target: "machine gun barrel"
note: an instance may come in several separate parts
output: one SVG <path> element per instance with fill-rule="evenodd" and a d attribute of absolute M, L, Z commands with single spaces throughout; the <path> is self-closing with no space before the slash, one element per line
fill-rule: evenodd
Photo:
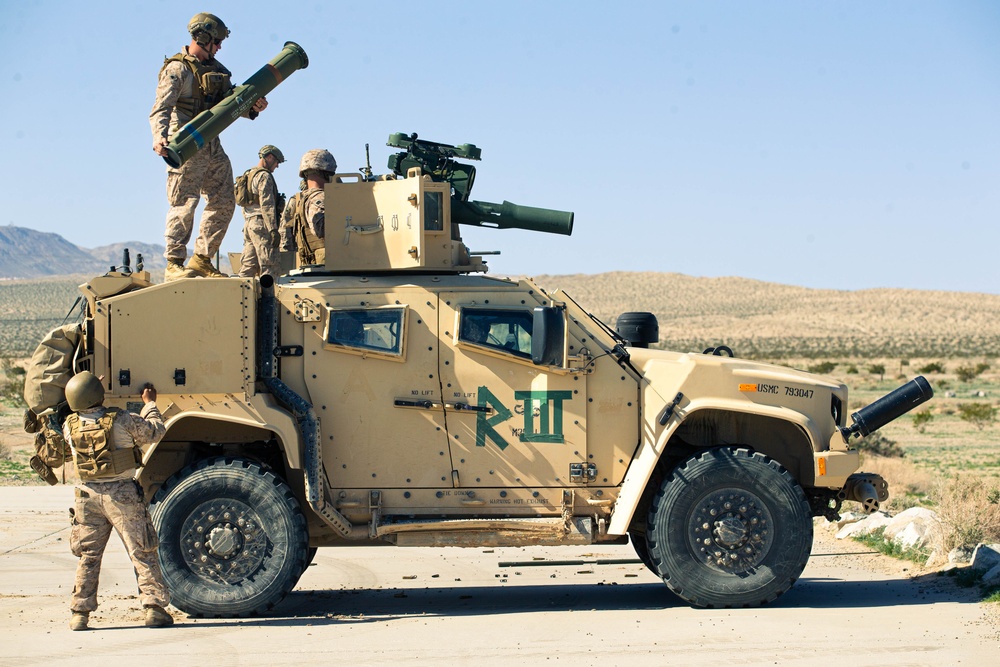
<path fill-rule="evenodd" d="M 211 108 L 202 112 L 179 130 L 169 142 L 164 160 L 173 168 L 179 168 L 205 145 L 217 137 L 238 118 L 247 113 L 258 99 L 267 95 L 291 74 L 308 66 L 308 59 L 304 50 L 295 42 L 286 42 L 282 50 L 270 61 L 239 86 L 235 87 L 226 97 Z"/>
<path fill-rule="evenodd" d="M 565 211 L 517 205 L 507 201 L 501 204 L 479 201 L 462 201 L 452 197 L 451 205 L 452 220 L 460 224 L 503 229 L 514 228 L 556 234 L 571 235 L 574 221 L 574 213 Z"/>

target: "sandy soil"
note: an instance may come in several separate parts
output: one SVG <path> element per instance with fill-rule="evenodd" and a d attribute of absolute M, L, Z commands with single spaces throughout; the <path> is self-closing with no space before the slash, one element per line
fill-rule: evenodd
<path fill-rule="evenodd" d="M 827 528 L 818 530 L 811 562 L 794 588 L 769 607 L 743 610 L 696 610 L 684 605 L 641 565 L 535 566 L 539 559 L 633 558 L 631 546 L 509 549 L 346 548 L 321 550 L 293 593 L 270 616 L 243 620 L 189 618 L 175 609 L 176 627 L 154 630 L 142 627 L 133 574 L 120 542 L 112 536 L 102 576 L 100 609 L 92 615 L 90 632 L 68 631 L 68 605 L 76 559 L 68 552 L 68 509 L 73 487 L 0 487 L 0 634 L 0 665 L 129 663 L 238 665 L 334 662 L 341 664 L 490 665 L 571 663 L 577 665 L 829 664 L 846 658 L 853 666 L 886 665 L 994 664 L 1000 642 L 995 606 L 975 602 L 975 591 L 957 587 L 952 579 L 870 552 L 855 542 L 835 540 Z M 501 561 L 521 561 L 524 565 L 500 568 Z"/>

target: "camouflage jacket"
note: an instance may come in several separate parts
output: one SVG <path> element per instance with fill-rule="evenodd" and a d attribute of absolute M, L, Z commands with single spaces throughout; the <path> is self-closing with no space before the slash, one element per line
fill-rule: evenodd
<path fill-rule="evenodd" d="M 160 440 L 165 433 L 165 427 L 158 409 L 155 403 L 146 403 L 142 409 L 139 415 L 123 410 L 119 411 L 117 416 L 112 425 L 113 446 L 118 449 L 136 446 L 143 447 L 154 444 Z M 78 413 L 82 423 L 98 421 L 105 413 L 106 409 L 102 406 L 97 408 Z M 134 471 L 99 480 L 102 482 L 129 479 L 134 476 Z M 67 443 L 73 448 L 72 434 L 70 426 L 67 422 L 63 428 L 63 435 Z"/>

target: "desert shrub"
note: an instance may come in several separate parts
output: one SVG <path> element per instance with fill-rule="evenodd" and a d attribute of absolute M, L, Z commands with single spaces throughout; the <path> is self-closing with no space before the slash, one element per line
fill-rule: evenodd
<path fill-rule="evenodd" d="M 925 409 L 914 413 L 912 419 L 914 427 L 919 433 L 924 433 L 928 424 L 934 419 L 933 414 L 927 409 Z"/>
<path fill-rule="evenodd" d="M 851 364 L 847 368 L 845 372 L 848 374 L 858 374 L 858 369 L 856 365 Z"/>
<path fill-rule="evenodd" d="M 983 372 L 977 367 L 962 365 L 955 369 L 955 372 L 961 382 L 969 382 L 977 377 L 977 376 Z"/>
<path fill-rule="evenodd" d="M 947 550 L 961 546 L 974 546 L 982 542 L 994 543 L 1000 541 L 1000 494 L 995 483 L 980 477 L 956 475 L 957 476 L 942 479 L 931 492 L 937 504 L 937 515 L 945 527 L 943 548 Z"/>
<path fill-rule="evenodd" d="M 0 440 L 0 460 L 10 460 L 12 457 L 12 453 L 9 447 Z"/>
<path fill-rule="evenodd" d="M 987 403 L 963 403 L 958 406 L 959 416 L 963 421 L 967 421 L 979 430 L 991 425 L 995 421 L 997 408 Z"/>
<path fill-rule="evenodd" d="M 820 363 L 808 366 L 807 370 L 812 373 L 826 375 L 830 373 L 836 368 L 837 364 L 835 362 L 825 361 Z"/>
<path fill-rule="evenodd" d="M 12 407 L 21 407 L 25 405 L 23 398 L 25 379 L 25 370 L 17 365 L 9 358 L 3 358 L 0 362 L 0 370 L 3 374 L 3 378 L 0 382 L 0 400 Z"/>
<path fill-rule="evenodd" d="M 891 458 L 901 458 L 905 457 L 905 451 L 899 446 L 897 442 L 885 436 L 880 432 L 876 431 L 860 439 L 855 445 L 859 451 L 876 456 Z"/>
<path fill-rule="evenodd" d="M 867 369 L 869 374 L 876 375 L 880 375 L 880 380 L 884 379 L 885 369 L 884 364 L 872 364 Z"/>
<path fill-rule="evenodd" d="M 932 362 L 921 367 L 917 370 L 922 374 L 928 374 L 935 373 L 942 374 L 946 372 L 945 366 L 939 362 Z"/>

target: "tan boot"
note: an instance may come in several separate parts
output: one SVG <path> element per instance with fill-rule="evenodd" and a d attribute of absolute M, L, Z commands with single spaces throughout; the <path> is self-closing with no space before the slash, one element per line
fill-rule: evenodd
<path fill-rule="evenodd" d="M 73 612 L 71 618 L 69 627 L 73 631 L 77 631 L 88 630 L 89 612 Z"/>
<path fill-rule="evenodd" d="M 188 262 L 187 269 L 199 276 L 205 277 L 222 278 L 228 277 L 226 275 L 218 271 L 207 256 L 199 254 L 195 254 Z"/>
<path fill-rule="evenodd" d="M 145 608 L 145 627 L 164 627 L 173 625 L 174 621 L 173 617 L 161 607 L 154 605 Z"/>
<path fill-rule="evenodd" d="M 164 281 L 167 282 L 184 278 L 195 277 L 195 273 L 186 268 L 180 263 L 169 259 L 165 270 Z"/>

